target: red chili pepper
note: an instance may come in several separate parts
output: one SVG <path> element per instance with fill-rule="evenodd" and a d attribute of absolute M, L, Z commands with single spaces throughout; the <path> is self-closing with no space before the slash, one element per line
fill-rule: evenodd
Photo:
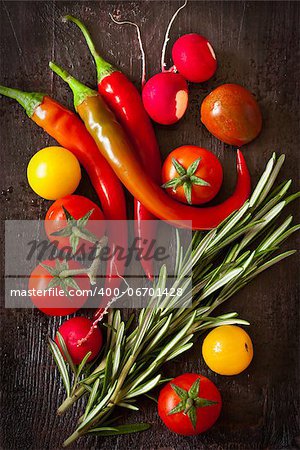
<path fill-rule="evenodd" d="M 94 188 L 100 200 L 104 214 L 106 219 L 112 221 L 108 230 L 108 234 L 109 242 L 112 248 L 119 246 L 126 249 L 127 243 L 127 227 L 123 226 L 121 231 L 120 221 L 126 220 L 126 205 L 124 193 L 122 186 L 114 172 L 99 151 L 93 139 L 78 116 L 48 96 L 38 93 L 33 93 L 23 92 L 19 90 L 0 86 L 0 94 L 14 99 L 21 104 L 30 118 L 63 146 L 73 153 L 88 173 Z M 119 287 L 121 280 L 119 275 L 123 275 L 125 261 L 118 260 L 116 256 L 111 258 L 108 262 L 105 288 L 109 288 L 113 289 Z M 101 303 L 105 306 L 107 299 L 103 299 Z"/>
<path fill-rule="evenodd" d="M 158 145 L 152 125 L 143 105 L 140 93 L 134 85 L 125 75 L 103 59 L 96 51 L 94 44 L 88 31 L 84 24 L 78 19 L 71 16 L 66 16 L 66 19 L 75 23 L 81 30 L 85 38 L 96 65 L 97 71 L 98 91 L 114 113 L 118 120 L 125 130 L 150 177 L 158 184 L 161 184 L 161 157 Z M 135 200 L 134 216 L 135 218 L 135 230 L 138 241 L 137 246 L 140 250 L 141 257 L 141 263 L 146 274 L 149 279 L 153 280 L 153 261 L 145 259 L 143 257 L 156 234 L 155 216 L 148 211 L 138 200 Z M 148 245 L 143 244 L 143 241 L 148 243 Z M 150 219 L 151 223 L 147 223 Z"/>
<path fill-rule="evenodd" d="M 201 208 L 184 205 L 171 199 L 160 186 L 155 183 L 143 168 L 137 156 L 121 126 L 115 119 L 114 115 L 97 92 L 85 86 L 54 63 L 50 63 L 50 68 L 68 83 L 74 94 L 74 104 L 76 109 L 96 143 L 99 150 L 109 163 L 128 190 L 154 214 L 161 219 L 169 222 L 180 227 L 191 227 L 186 221 L 192 221 L 192 228 L 206 230 L 216 227 L 234 211 L 240 208 L 249 197 L 251 185 L 249 172 L 244 158 L 241 152 L 237 150 L 237 181 L 234 193 L 226 200 L 219 205 Z"/>

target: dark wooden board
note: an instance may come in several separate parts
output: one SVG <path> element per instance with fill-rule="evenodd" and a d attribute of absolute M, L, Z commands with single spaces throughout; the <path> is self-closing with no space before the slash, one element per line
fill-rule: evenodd
<path fill-rule="evenodd" d="M 141 410 L 127 419 L 148 421 L 154 425 L 150 431 L 138 435 L 101 439 L 92 437 L 83 439 L 73 448 L 132 449 L 273 449 L 300 448 L 299 416 L 299 350 L 298 259 L 295 255 L 290 260 L 263 274 L 225 306 L 226 311 L 236 310 L 251 323 L 250 333 L 254 341 L 255 357 L 250 369 L 235 378 L 217 376 L 209 371 L 201 359 L 201 342 L 180 360 L 168 365 L 165 375 L 174 375 L 189 371 L 200 372 L 210 377 L 220 388 L 224 402 L 221 419 L 211 431 L 196 438 L 185 438 L 169 433 L 158 418 L 155 405 L 147 400 L 141 400 Z M 297 189 L 299 158 L 299 2 L 195 2 L 191 1 L 174 23 L 170 44 L 182 33 L 195 31 L 207 36 L 214 45 L 219 60 L 219 68 L 215 77 L 203 85 L 192 85 L 189 110 L 183 120 L 173 127 L 155 127 L 163 155 L 181 144 L 198 144 L 213 150 L 221 159 L 225 170 L 225 196 L 234 186 L 234 152 L 209 134 L 199 122 L 199 105 L 204 96 L 216 86 L 225 82 L 239 82 L 254 92 L 262 108 L 264 120 L 263 130 L 259 138 L 244 150 L 255 183 L 272 151 L 285 152 L 287 157 L 282 177 L 293 179 Z M 169 18 L 179 5 L 177 1 L 109 2 L 53 2 L 1 1 L 1 83 L 27 90 L 48 92 L 71 107 L 71 96 L 65 85 L 48 70 L 48 60 L 54 59 L 71 70 L 77 76 L 94 86 L 95 82 L 94 66 L 79 31 L 73 26 L 63 24 L 59 19 L 66 13 L 71 13 L 87 22 L 99 50 L 139 85 L 140 75 L 139 51 L 134 29 L 130 27 L 121 28 L 110 21 L 108 12 L 118 12 L 120 18 L 134 20 L 141 25 L 146 50 L 148 76 L 159 70 L 161 44 Z M 2 401 L 1 448 L 6 449 L 58 449 L 74 427 L 79 410 L 75 408 L 63 418 L 56 417 L 55 411 L 63 396 L 63 390 L 46 345 L 46 336 L 52 333 L 63 320 L 44 316 L 37 311 L 3 310 L 1 314 L 1 336 L 2 366 L 1 375 Z M 49 203 L 36 197 L 26 183 L 26 166 L 34 151 L 54 142 L 27 119 L 20 107 L 5 98 L 0 100 L 1 132 L 1 219 L 43 219 Z M 84 177 L 78 192 L 94 197 L 88 180 Z M 297 239 L 292 237 L 286 248 L 295 248 Z M 3 245 L 3 226 L 1 240 Z"/>

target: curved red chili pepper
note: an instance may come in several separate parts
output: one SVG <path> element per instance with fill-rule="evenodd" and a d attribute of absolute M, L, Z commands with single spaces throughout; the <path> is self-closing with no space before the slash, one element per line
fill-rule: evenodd
<path fill-rule="evenodd" d="M 94 44 L 88 31 L 84 24 L 79 20 L 71 16 L 67 16 L 66 19 L 72 21 L 80 28 L 85 38 L 96 65 L 97 71 L 98 91 L 114 113 L 119 122 L 124 128 L 141 159 L 143 165 L 149 175 L 157 184 L 161 184 L 161 157 L 158 145 L 151 121 L 144 108 L 140 93 L 134 85 L 126 76 L 104 60 L 96 51 Z M 147 252 L 148 247 L 156 234 L 156 225 L 155 221 L 156 217 L 147 210 L 140 202 L 135 199 L 134 211 L 136 236 L 138 240 L 137 246 L 140 250 L 141 258 L 141 263 L 146 274 L 149 279 L 153 280 L 153 263 L 152 259 L 145 260 L 143 257 Z M 151 223 L 147 223 L 150 219 Z M 145 245 L 146 241 L 149 245 Z"/>
<path fill-rule="evenodd" d="M 251 186 L 249 172 L 244 158 L 239 149 L 237 153 L 237 181 L 234 193 L 226 200 L 219 205 L 200 208 L 185 205 L 174 200 L 167 195 L 163 189 L 154 182 L 144 169 L 122 128 L 100 95 L 96 92 L 81 83 L 57 65 L 50 63 L 50 68 L 68 83 L 74 94 L 74 103 L 76 109 L 96 143 L 99 150 L 109 163 L 128 190 L 151 211 L 154 215 L 179 227 L 190 227 L 188 221 L 192 221 L 192 228 L 206 230 L 216 227 L 234 211 L 240 208 L 249 197 Z"/>
<path fill-rule="evenodd" d="M 124 193 L 122 186 L 114 172 L 99 151 L 93 139 L 78 116 L 45 94 L 23 92 L 18 90 L 0 86 L 0 94 L 7 96 L 16 100 L 23 106 L 28 116 L 38 125 L 42 128 L 61 145 L 71 151 L 76 157 L 88 173 L 94 188 L 100 200 L 104 214 L 106 219 L 111 221 L 108 231 L 108 237 L 113 249 L 116 246 L 127 247 L 127 227 L 122 227 L 119 221 L 126 221 L 126 205 Z M 105 287 L 113 289 L 119 287 L 121 280 L 119 275 L 123 275 L 125 262 L 116 258 L 116 255 L 108 261 L 106 276 Z M 107 300 L 103 299 L 101 303 L 105 306 Z"/>

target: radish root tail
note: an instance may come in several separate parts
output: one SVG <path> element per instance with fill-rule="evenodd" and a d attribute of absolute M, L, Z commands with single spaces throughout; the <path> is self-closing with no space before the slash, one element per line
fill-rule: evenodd
<path fill-rule="evenodd" d="M 185 0 L 183 5 L 179 7 L 173 15 L 169 23 L 166 31 L 162 49 L 161 60 L 161 70 L 162 72 L 166 72 L 167 71 L 166 69 L 165 56 L 168 42 L 170 38 L 169 37 L 170 31 L 173 23 L 178 14 L 187 4 L 187 0 Z M 174 66 L 171 68 L 173 72 L 174 70 Z"/>
<path fill-rule="evenodd" d="M 115 264 L 115 269 L 118 277 L 122 279 L 127 287 L 127 288 L 121 295 L 114 297 L 110 299 L 100 315 L 94 320 L 90 329 L 86 336 L 78 341 L 77 343 L 77 347 L 81 346 L 82 344 L 88 340 L 94 331 L 97 327 L 99 322 L 101 322 L 104 316 L 108 313 L 108 309 L 119 299 L 123 297 L 128 291 L 130 287 L 128 283 L 125 279 L 125 278 L 120 275 L 118 271 L 117 267 Z"/>
<path fill-rule="evenodd" d="M 115 19 L 111 13 L 109 13 L 111 20 L 115 23 L 119 25 L 124 25 L 126 24 L 134 26 L 136 28 L 139 45 L 141 54 L 142 67 L 141 68 L 142 72 L 141 77 L 141 81 L 142 89 L 146 81 L 146 63 L 145 52 L 143 46 L 140 28 L 139 27 L 136 23 L 129 21 L 119 21 Z"/>

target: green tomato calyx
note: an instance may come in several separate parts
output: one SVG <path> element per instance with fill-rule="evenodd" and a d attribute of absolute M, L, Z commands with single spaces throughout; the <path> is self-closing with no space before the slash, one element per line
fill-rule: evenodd
<path fill-rule="evenodd" d="M 191 200 L 192 192 L 192 185 L 205 186 L 210 186 L 210 183 L 195 175 L 196 170 L 197 171 L 201 158 L 198 158 L 190 164 L 190 166 L 186 169 L 174 158 L 172 158 L 172 163 L 176 170 L 179 176 L 172 179 L 161 186 L 166 189 L 171 187 L 174 193 L 179 186 L 183 186 L 185 196 L 188 204 L 192 204 L 192 198 Z"/>
<path fill-rule="evenodd" d="M 168 415 L 183 412 L 183 414 L 188 416 L 191 422 L 194 429 L 196 428 L 197 420 L 197 408 L 212 406 L 218 403 L 218 402 L 199 397 L 200 385 L 200 378 L 198 378 L 191 387 L 188 391 L 183 389 L 176 385 L 171 383 L 171 386 L 175 393 L 179 396 L 180 400 L 178 404 L 171 410 L 169 411 Z"/>

